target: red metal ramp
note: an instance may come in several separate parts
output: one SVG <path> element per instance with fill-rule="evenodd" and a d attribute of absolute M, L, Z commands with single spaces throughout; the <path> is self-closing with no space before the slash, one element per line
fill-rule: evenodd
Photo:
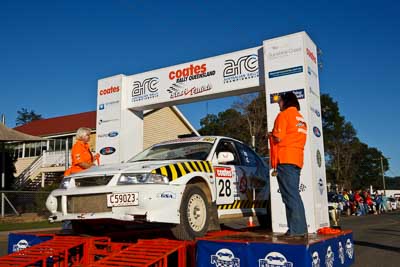
<path fill-rule="evenodd" d="M 91 242 L 99 238 L 84 238 L 77 236 L 55 236 L 53 239 L 11 254 L 1 257 L 0 258 L 0 266 L 2 267 L 37 266 L 72 266 L 80 264 L 84 265 L 89 263 L 89 258 L 86 252 Z"/>
<path fill-rule="evenodd" d="M 173 266 L 182 267 L 187 266 L 187 247 L 195 243 L 191 242 L 163 239 L 154 239 L 150 240 L 139 240 L 137 243 L 133 244 L 119 252 L 115 253 L 96 262 L 90 266 L 94 267 L 113 266 L 130 266 L 134 267 L 138 266 L 149 267 L 162 267 Z"/>

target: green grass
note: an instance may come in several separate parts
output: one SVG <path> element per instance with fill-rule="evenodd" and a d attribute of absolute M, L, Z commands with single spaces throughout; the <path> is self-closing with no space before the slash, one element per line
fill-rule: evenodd
<path fill-rule="evenodd" d="M 50 223 L 47 221 L 40 221 L 39 222 L 35 222 L 15 223 L 4 223 L 0 222 L 0 231 L 4 231 L 21 230 L 37 229 L 46 228 L 56 228 L 61 227 L 62 223 Z"/>

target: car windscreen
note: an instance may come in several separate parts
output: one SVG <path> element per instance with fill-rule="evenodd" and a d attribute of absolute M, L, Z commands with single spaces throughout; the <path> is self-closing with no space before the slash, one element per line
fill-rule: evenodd
<path fill-rule="evenodd" d="M 129 160 L 129 162 L 142 161 L 168 160 L 178 160 L 182 159 L 199 160 L 205 160 L 210 152 L 213 145 L 212 143 L 202 142 L 184 142 L 182 143 L 178 143 L 162 144 L 156 145 L 145 150 Z"/>

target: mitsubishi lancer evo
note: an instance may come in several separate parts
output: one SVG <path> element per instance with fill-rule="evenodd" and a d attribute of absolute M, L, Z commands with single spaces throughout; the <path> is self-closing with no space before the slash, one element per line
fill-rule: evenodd
<path fill-rule="evenodd" d="M 202 236 L 213 227 L 219 227 L 219 220 L 256 215 L 266 221 L 269 195 L 269 170 L 265 163 L 251 148 L 239 141 L 225 137 L 206 136 L 183 138 L 154 145 L 138 154 L 127 162 L 93 167 L 87 170 L 63 178 L 59 189 L 52 191 L 45 204 L 51 213 L 49 221 L 70 221 L 75 228 L 81 224 L 93 224 L 104 220 L 132 225 L 162 223 L 172 224 L 171 230 L 176 238 L 186 240 Z"/>

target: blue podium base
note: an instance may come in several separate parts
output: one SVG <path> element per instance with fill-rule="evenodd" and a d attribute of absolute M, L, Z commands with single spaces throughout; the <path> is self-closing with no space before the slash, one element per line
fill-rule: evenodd
<path fill-rule="evenodd" d="M 311 234 L 306 238 L 297 239 L 280 235 L 276 235 L 260 230 L 256 230 L 249 232 L 242 232 L 236 233 L 222 237 L 215 237 L 198 239 L 197 244 L 196 266 L 201 267 L 209 266 L 218 267 L 286 267 L 302 266 L 323 267 L 349 266 L 354 263 L 354 249 L 352 231 L 343 231 L 339 234 L 331 235 L 321 235 Z"/>

